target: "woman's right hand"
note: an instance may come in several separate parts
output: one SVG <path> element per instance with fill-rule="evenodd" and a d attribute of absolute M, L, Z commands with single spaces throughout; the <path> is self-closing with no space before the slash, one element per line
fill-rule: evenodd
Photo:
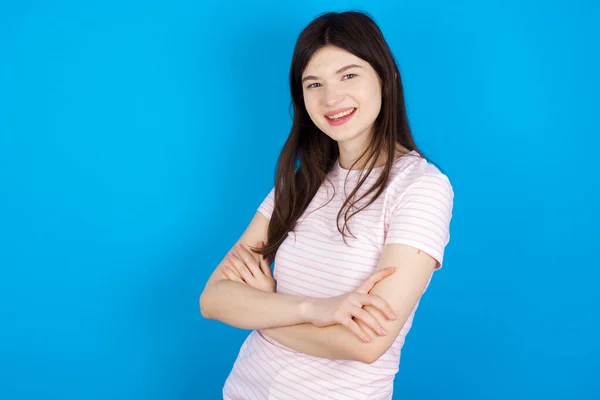
<path fill-rule="evenodd" d="M 369 293 L 375 284 L 379 281 L 390 275 L 394 272 L 395 267 L 390 267 L 380 270 L 372 275 L 355 291 L 331 298 L 313 299 L 312 306 L 309 312 L 309 319 L 312 324 L 319 327 L 325 327 L 337 324 L 345 326 L 349 329 L 365 342 L 370 342 L 370 336 L 357 323 L 354 319 L 360 320 L 380 335 L 385 335 L 383 328 L 371 313 L 370 313 L 363 308 L 366 304 L 374 307 L 383 313 L 388 319 L 392 320 L 396 318 L 390 306 L 380 297 Z"/>

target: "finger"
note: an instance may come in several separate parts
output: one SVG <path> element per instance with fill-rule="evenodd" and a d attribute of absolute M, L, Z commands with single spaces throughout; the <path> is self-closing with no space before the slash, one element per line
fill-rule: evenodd
<path fill-rule="evenodd" d="M 252 274 L 257 278 L 262 271 L 260 267 L 259 262 L 255 257 L 253 253 L 251 253 L 243 244 L 238 244 L 233 252 L 248 268 Z"/>
<path fill-rule="evenodd" d="M 363 309 L 358 307 L 352 310 L 352 314 L 354 317 L 359 319 L 369 327 L 382 336 L 386 334 L 385 330 L 383 328 L 375 318 L 370 313 Z"/>
<path fill-rule="evenodd" d="M 392 309 L 387 302 L 380 297 L 376 295 L 367 294 L 360 299 L 361 305 L 370 305 L 374 307 L 378 310 L 382 312 L 388 319 L 392 320 L 396 319 L 396 316 Z"/>
<path fill-rule="evenodd" d="M 263 275 L 267 277 L 272 277 L 272 273 L 270 263 L 266 257 L 264 255 L 258 254 L 258 265 L 257 263 L 258 268 Z M 258 248 L 264 248 L 264 242 L 259 242 Z"/>
<path fill-rule="evenodd" d="M 262 241 L 258 241 L 256 246 L 255 248 L 260 249 L 264 248 L 265 246 L 264 242 Z M 254 253 L 254 247 L 252 250 Z"/>
<path fill-rule="evenodd" d="M 271 272 L 270 265 L 267 261 L 264 255 L 259 254 L 259 261 L 262 272 L 266 275 L 271 275 Z M 257 244 L 257 248 L 261 249 L 265 247 L 265 243 L 263 241 L 259 241 Z"/>
<path fill-rule="evenodd" d="M 394 267 L 389 267 L 376 272 L 371 276 L 367 279 L 367 280 L 363 285 L 367 293 L 370 292 L 375 285 L 376 283 L 390 275 L 394 272 L 396 268 Z"/>
<path fill-rule="evenodd" d="M 235 254 L 231 254 L 227 256 L 230 263 L 230 266 L 236 269 L 239 274 L 246 283 L 251 282 L 254 277 L 250 271 L 247 267 L 245 263 L 244 263 L 235 256 Z"/>
<path fill-rule="evenodd" d="M 260 262 L 260 266 L 262 273 L 266 276 L 271 277 L 272 275 L 272 273 L 270 265 L 268 261 L 266 260 L 261 260 Z"/>
<path fill-rule="evenodd" d="M 369 277 L 356 291 L 360 293 L 369 293 L 375 285 L 379 281 L 390 275 L 395 271 L 396 267 L 389 267 L 378 271 Z"/>
<path fill-rule="evenodd" d="M 229 274 L 233 274 L 239 278 L 241 279 L 241 276 L 237 270 L 231 265 L 227 263 L 224 263 L 221 268 L 222 271 L 228 270 Z M 231 261 L 229 259 L 229 254 L 226 258 L 227 261 Z"/>
<path fill-rule="evenodd" d="M 351 318 L 348 318 L 348 320 L 342 324 L 346 327 L 364 342 L 368 343 L 369 342 L 371 341 L 371 337 Z"/>
<path fill-rule="evenodd" d="M 224 264 L 222 268 L 222 269 L 225 273 L 226 270 L 229 274 L 233 274 L 236 276 L 241 280 L 241 275 L 237 269 L 231 261 L 230 255 L 229 254 L 226 258 L 228 262 L 228 264 Z"/>
<path fill-rule="evenodd" d="M 238 282 L 243 283 L 244 283 L 242 279 L 230 268 L 228 266 L 224 265 L 222 268 L 222 271 L 223 273 L 229 280 Z"/>
<path fill-rule="evenodd" d="M 272 276 L 272 273 L 269 261 L 263 256 L 261 254 L 260 259 L 260 266 L 262 271 L 264 275 L 268 276 Z M 259 248 L 264 248 L 265 244 L 261 240 L 258 245 Z"/>

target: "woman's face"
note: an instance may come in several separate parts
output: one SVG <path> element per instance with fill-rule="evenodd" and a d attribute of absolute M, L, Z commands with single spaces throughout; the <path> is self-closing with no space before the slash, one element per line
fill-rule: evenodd
<path fill-rule="evenodd" d="M 372 131 L 373 124 L 380 112 L 382 99 L 380 78 L 369 63 L 342 49 L 332 46 L 324 46 L 314 53 L 303 73 L 302 78 L 304 101 L 307 111 L 315 125 L 323 132 L 334 140 L 348 144 L 353 143 L 352 147 L 363 147 Z"/>

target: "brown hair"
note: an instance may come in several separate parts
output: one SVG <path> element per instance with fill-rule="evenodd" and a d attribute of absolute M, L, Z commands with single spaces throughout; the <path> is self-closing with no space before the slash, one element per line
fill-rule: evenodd
<path fill-rule="evenodd" d="M 299 35 L 293 53 L 289 77 L 292 101 L 290 107 L 293 111 L 293 122 L 291 131 L 278 159 L 274 189 L 274 208 L 268 228 L 268 241 L 263 249 L 255 249 L 256 253 L 263 254 L 271 262 L 277 250 L 290 231 L 294 229 L 298 219 L 305 210 L 337 161 L 339 154 L 338 143 L 318 129 L 311 119 L 304 105 L 303 93 L 301 81 L 303 73 L 313 54 L 323 46 L 330 45 L 343 49 L 368 62 L 377 73 L 382 84 L 382 103 L 380 112 L 374 123 L 373 135 L 366 149 L 352 166 L 365 157 L 367 169 L 365 176 L 360 175 L 357 185 L 344 202 L 337 216 L 337 227 L 343 237 L 349 218 L 371 204 L 385 189 L 395 157 L 398 144 L 423 156 L 413 140 L 406 113 L 401 76 L 393 55 L 378 26 L 367 13 L 350 11 L 341 13 L 333 12 L 322 14 L 312 21 Z M 384 168 L 377 180 L 363 196 L 355 201 L 354 197 L 371 172 L 381 154 L 386 155 Z M 376 190 L 375 196 L 364 206 L 350 213 L 355 204 Z M 339 218 L 344 211 L 344 226 L 340 231 Z"/>

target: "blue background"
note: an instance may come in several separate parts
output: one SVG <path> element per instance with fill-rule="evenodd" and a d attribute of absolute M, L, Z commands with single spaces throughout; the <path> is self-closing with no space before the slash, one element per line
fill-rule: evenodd
<path fill-rule="evenodd" d="M 409 114 L 417 143 L 449 176 L 455 191 L 454 214 L 444 268 L 436 275 L 422 302 L 404 349 L 394 399 L 600 399 L 600 372 L 598 262 L 600 183 L 597 174 L 599 122 L 599 6 L 594 1 L 304 1 L 299 3 L 230 1 L 204 5 L 193 1 L 3 2 L 0 15 L 0 399 L 216 399 L 247 332 L 201 318 L 197 299 L 210 273 L 244 229 L 273 183 L 275 162 L 290 129 L 288 71 L 295 41 L 302 28 L 320 12 L 356 8 L 373 14 L 401 66 Z"/>

